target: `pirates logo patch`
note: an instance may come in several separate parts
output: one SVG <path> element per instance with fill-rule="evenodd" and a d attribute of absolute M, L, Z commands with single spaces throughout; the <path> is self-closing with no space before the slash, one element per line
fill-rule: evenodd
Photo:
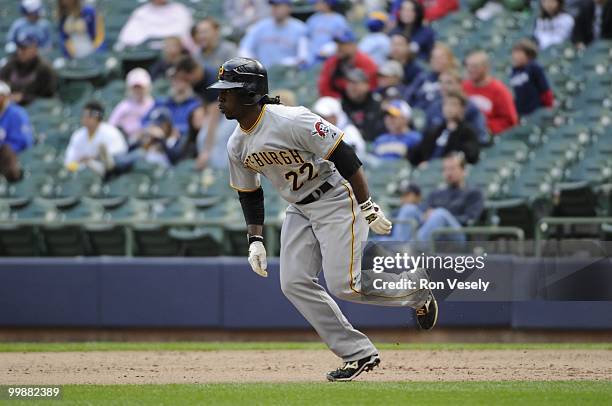
<path fill-rule="evenodd" d="M 334 135 L 331 129 L 328 125 L 321 121 L 317 121 L 314 126 L 314 130 L 311 133 L 312 136 L 318 136 L 322 139 L 325 139 L 329 134 L 334 139 Z"/>

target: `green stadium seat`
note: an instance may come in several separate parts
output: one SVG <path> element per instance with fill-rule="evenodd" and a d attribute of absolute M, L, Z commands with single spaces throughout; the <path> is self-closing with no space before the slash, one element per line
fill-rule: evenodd
<path fill-rule="evenodd" d="M 30 173 L 26 170 L 22 179 L 18 183 L 5 184 L 0 187 L 0 201 L 15 208 L 24 206 L 43 191 L 44 192 L 43 188 L 49 189 L 53 185 L 53 180 L 45 174 L 35 173 Z"/>
<path fill-rule="evenodd" d="M 151 185 L 150 177 L 141 173 L 126 173 L 107 182 L 99 189 L 92 191 L 90 197 L 98 199 L 109 198 L 114 201 L 119 198 L 146 196 Z"/>
<path fill-rule="evenodd" d="M 43 204 L 37 202 L 33 202 L 18 208 L 12 208 L 7 218 L 6 213 L 0 224 L 0 251 L 6 256 L 38 256 L 44 253 L 43 245 L 38 234 L 38 227 L 33 224 L 24 224 L 19 221 L 28 221 L 41 222 L 46 219 L 51 208 Z"/>
<path fill-rule="evenodd" d="M 223 255 L 223 234 L 221 228 L 205 228 L 197 227 L 193 229 L 189 229 L 173 227 L 168 230 L 169 237 L 180 245 L 178 255 L 187 257 L 206 256 L 216 256 Z"/>
<path fill-rule="evenodd" d="M 187 199 L 182 198 L 178 198 L 166 205 L 164 210 L 154 215 L 156 219 L 162 220 L 192 223 L 194 225 L 188 225 L 164 226 L 163 229 L 166 234 L 177 246 L 178 251 L 177 254 L 183 256 L 214 256 L 223 254 L 223 230 L 221 225 L 210 224 L 204 225 L 195 223 L 199 220 L 214 222 L 219 222 L 221 218 L 213 215 L 213 211 L 207 210 L 202 210 Z"/>
<path fill-rule="evenodd" d="M 179 242 L 171 238 L 168 234 L 169 227 L 161 225 L 146 223 L 135 223 L 132 227 L 136 249 L 136 255 L 141 256 L 175 256 L 179 255 Z"/>
<path fill-rule="evenodd" d="M 66 83 L 75 82 L 84 83 L 88 82 L 95 83 L 100 83 L 110 72 L 110 62 L 107 54 L 93 54 L 84 58 L 76 59 L 69 59 L 59 58 L 55 60 L 53 64 L 59 77 L 61 82 Z M 60 85 L 60 92 L 62 87 Z"/>
<path fill-rule="evenodd" d="M 127 252 L 127 233 L 126 228 L 122 225 L 115 225 L 105 220 L 122 221 L 135 221 L 147 219 L 149 215 L 149 204 L 131 199 L 124 202 L 122 201 L 114 206 L 107 206 L 101 222 L 89 222 L 83 225 L 83 230 L 87 237 L 93 255 L 125 255 L 132 254 Z M 106 204 L 106 201 L 101 202 Z"/>
<path fill-rule="evenodd" d="M 597 215 L 597 198 L 589 181 L 583 180 L 584 181 L 566 182 L 561 182 L 556 185 L 557 195 L 554 210 L 552 214 L 559 217 L 591 217 Z"/>
<path fill-rule="evenodd" d="M 70 172 L 62 167 L 57 173 L 51 190 L 40 195 L 46 202 L 57 208 L 69 208 L 77 204 L 83 196 L 87 196 L 94 193 L 102 187 L 102 178 L 96 173 L 88 169 L 80 170 L 76 172 Z"/>
<path fill-rule="evenodd" d="M 86 204 L 81 204 L 69 209 L 55 212 L 54 224 L 44 225 L 39 228 L 40 234 L 44 243 L 46 256 L 84 256 L 91 252 L 88 242 L 82 227 L 80 224 L 66 224 L 66 221 L 77 221 L 84 224 L 91 222 L 102 217 L 104 210 L 101 206 Z"/>
<path fill-rule="evenodd" d="M 89 98 L 92 94 L 94 89 L 92 84 L 88 82 L 84 81 L 76 81 L 70 81 L 61 85 L 58 91 L 59 97 L 62 101 L 62 103 L 69 104 L 74 104 L 78 102 Z"/>

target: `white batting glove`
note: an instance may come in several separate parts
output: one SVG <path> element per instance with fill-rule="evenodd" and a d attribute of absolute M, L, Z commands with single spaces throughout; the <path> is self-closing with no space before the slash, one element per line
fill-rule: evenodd
<path fill-rule="evenodd" d="M 369 227 L 377 234 L 390 234 L 392 228 L 392 224 L 385 216 L 383 212 L 378 205 L 373 202 L 370 197 L 368 200 L 360 205 L 360 207 L 362 214 L 368 223 Z"/>
<path fill-rule="evenodd" d="M 268 277 L 267 268 L 266 251 L 264 246 L 261 241 L 253 241 L 249 246 L 249 252 L 248 261 L 252 268 L 254 272 L 263 277 Z"/>

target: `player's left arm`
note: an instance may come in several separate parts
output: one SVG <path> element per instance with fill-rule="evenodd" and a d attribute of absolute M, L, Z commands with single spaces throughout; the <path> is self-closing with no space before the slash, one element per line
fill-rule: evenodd
<path fill-rule="evenodd" d="M 390 234 L 392 225 L 378 205 L 371 200 L 369 190 L 365 174 L 362 167 L 362 164 L 352 147 L 341 140 L 328 157 L 329 161 L 333 162 L 340 174 L 350 183 L 361 210 L 371 229 L 378 234 Z"/>
<path fill-rule="evenodd" d="M 303 113 L 294 118 L 292 127 L 294 140 L 299 147 L 333 163 L 340 174 L 351 184 L 362 212 L 371 229 L 378 234 L 390 234 L 392 225 L 390 221 L 386 218 L 380 207 L 372 201 L 365 176 L 361 167 L 362 165 L 353 148 L 342 140 L 343 134 L 340 129 L 306 109 Z"/>

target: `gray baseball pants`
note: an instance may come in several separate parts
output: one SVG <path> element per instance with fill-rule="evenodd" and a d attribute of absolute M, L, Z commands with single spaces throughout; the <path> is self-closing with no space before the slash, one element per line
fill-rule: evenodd
<path fill-rule="evenodd" d="M 321 196 L 320 200 L 304 205 L 291 204 L 287 209 L 281 233 L 280 274 L 281 289 L 285 295 L 313 327 L 331 350 L 346 362 L 357 360 L 378 353 L 377 349 L 367 337 L 351 325 L 327 291 L 318 282 L 318 274 L 323 270 L 329 292 L 340 299 L 354 302 L 388 306 L 403 306 L 417 308 L 423 305 L 429 295 L 427 290 L 379 291 L 367 293 L 361 291 L 362 273 L 371 271 L 361 270 L 362 243 L 367 240 L 369 228 L 361 213 L 350 184 L 343 181 Z M 400 278 L 398 274 L 376 274 L 389 281 Z"/>

